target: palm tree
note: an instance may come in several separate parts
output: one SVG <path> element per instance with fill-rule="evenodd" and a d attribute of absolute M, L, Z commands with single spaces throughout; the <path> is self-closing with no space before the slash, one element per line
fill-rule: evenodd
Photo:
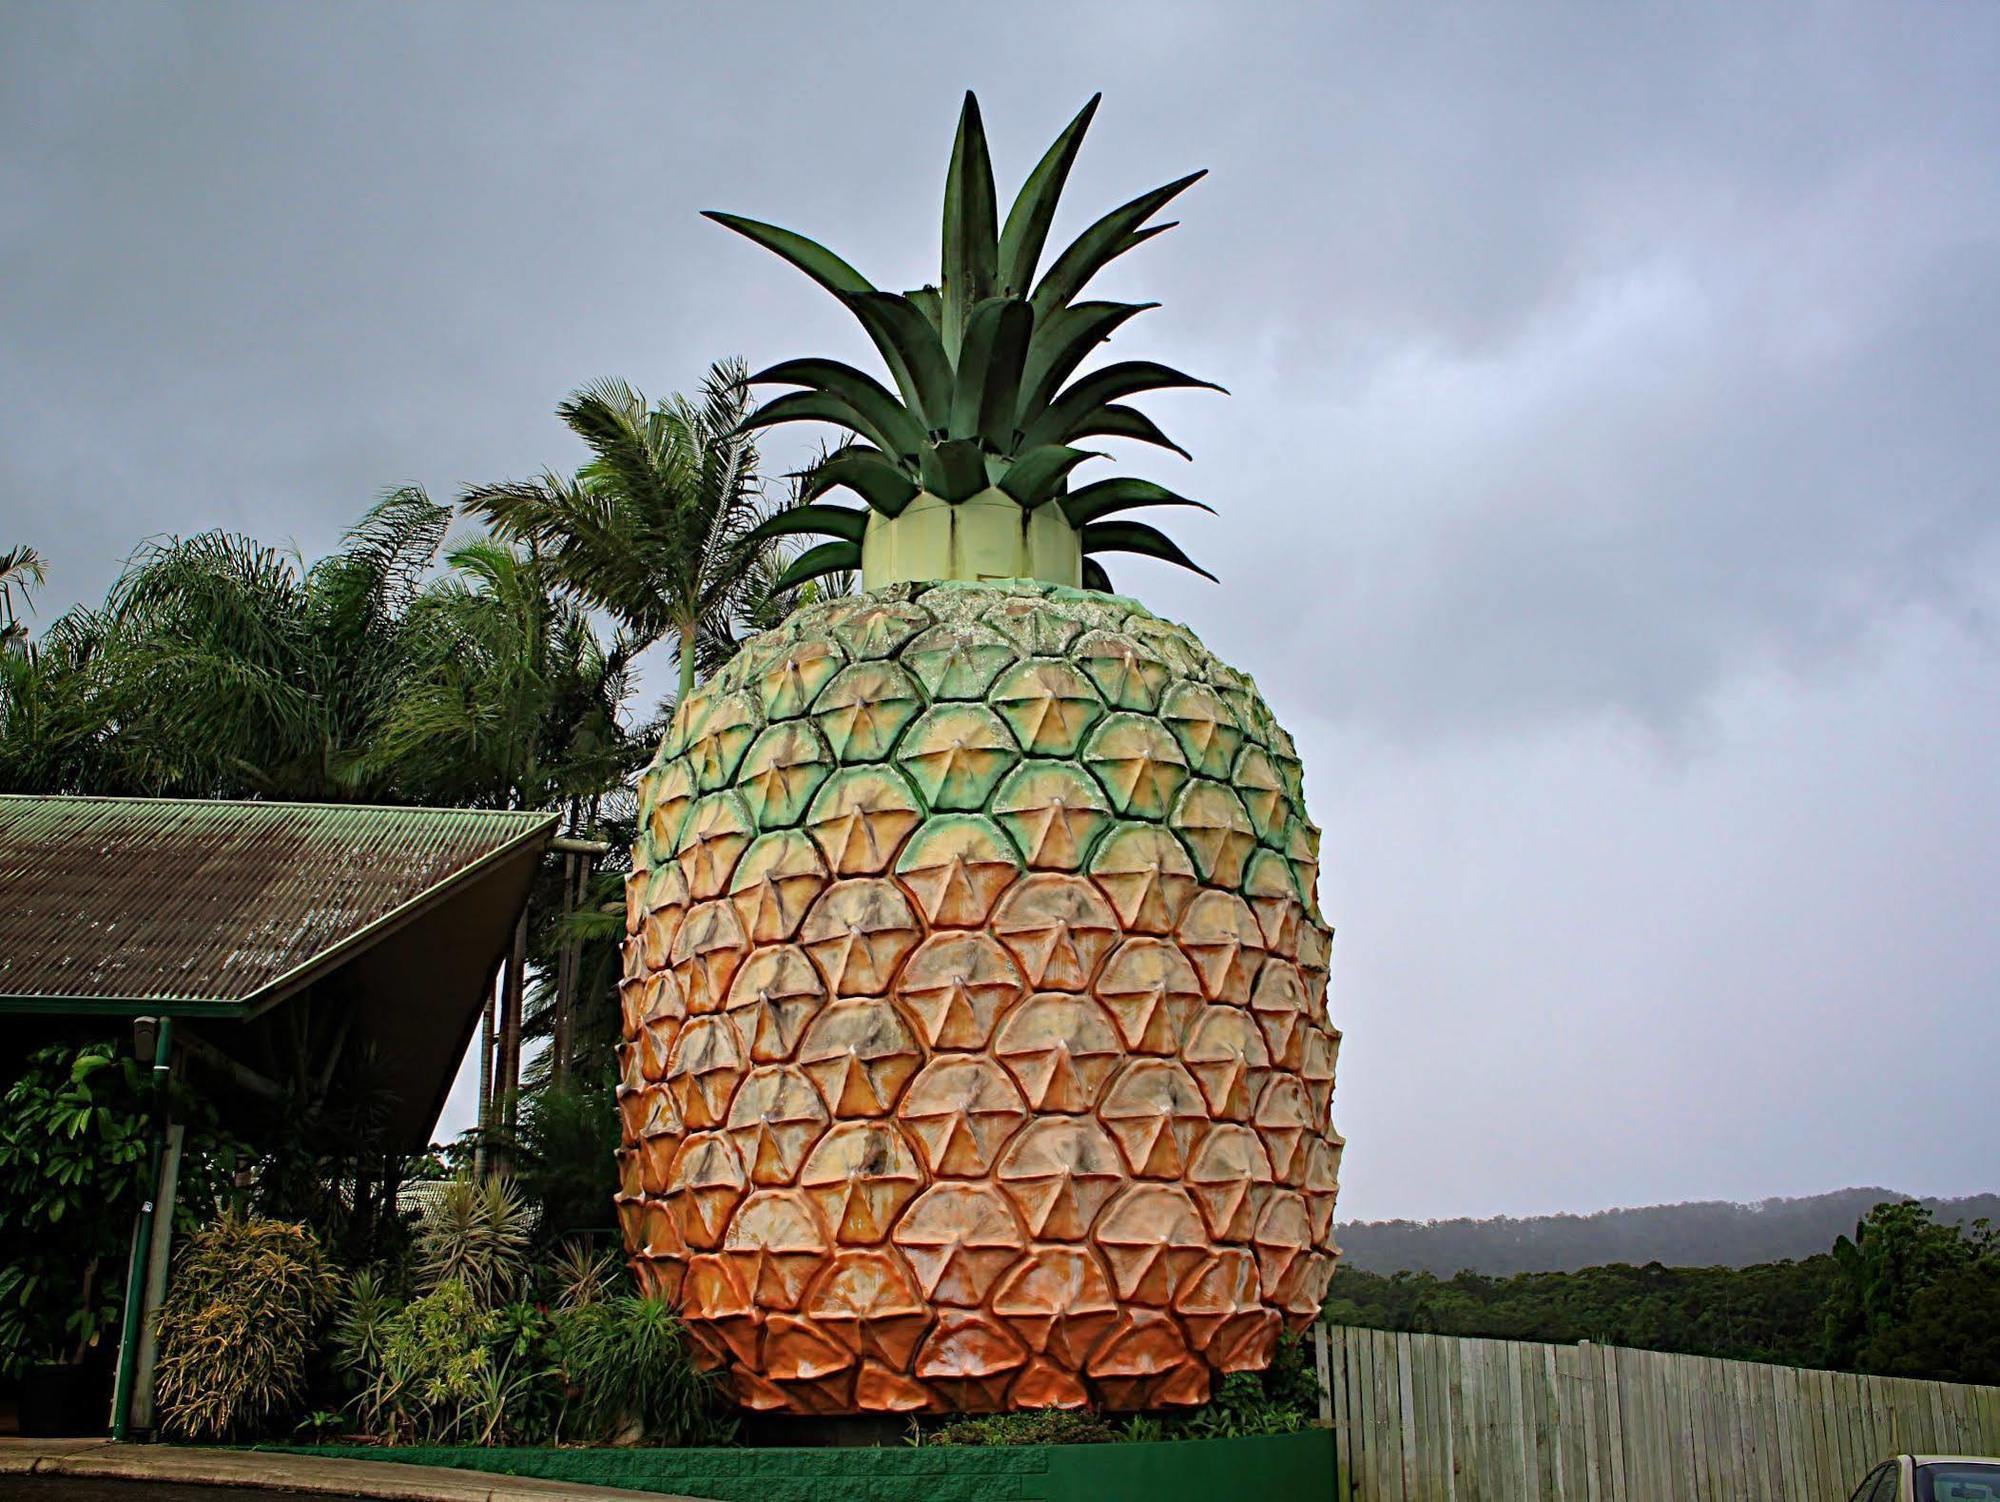
<path fill-rule="evenodd" d="M 558 407 L 558 415 L 588 447 L 593 458 L 571 479 L 548 471 L 535 480 L 472 487 L 461 497 L 464 509 L 485 519 L 497 535 L 530 545 L 563 588 L 618 620 L 623 638 L 613 649 L 618 662 L 669 636 L 675 641 L 681 697 L 692 688 L 698 671 L 709 671 L 732 654 L 754 567 L 769 550 L 746 540 L 763 515 L 755 445 L 740 429 L 749 412 L 744 364 L 734 360 L 711 365 L 696 401 L 679 395 L 655 404 L 621 381 L 603 381 L 575 392 Z"/>
<path fill-rule="evenodd" d="M 549 808 L 595 799 L 623 786 L 647 755 L 647 740 L 624 727 L 620 710 L 631 689 L 629 668 L 599 642 L 584 607 L 551 591 L 548 567 L 533 554 L 483 536 L 454 547 L 445 555 L 450 570 L 420 593 L 407 612 L 405 672 L 375 731 L 373 755 L 407 793 L 420 799 L 517 808 Z"/>
<path fill-rule="evenodd" d="M 533 552 L 484 536 L 449 550 L 449 571 L 426 589 L 408 613 L 409 669 L 378 730 L 375 753 L 417 799 L 511 807 L 568 808 L 571 826 L 597 827 L 607 797 L 628 817 L 629 787 L 663 728 L 655 724 L 629 729 L 620 714 L 632 686 L 629 666 L 599 642 L 583 603 L 552 588 L 549 568 Z M 546 870 L 537 882 L 496 1026 L 482 1032 L 482 1076 L 493 1082 L 483 1100 L 482 1129 L 505 1131 L 513 1126 L 524 1036 L 553 1032 L 557 1074 L 565 1073 L 570 1055 L 566 987 L 558 986 L 557 1004 L 530 1018 L 522 990 L 523 968 L 532 958 L 541 984 L 567 972 L 576 878 L 565 863 L 559 887 Z"/>
<path fill-rule="evenodd" d="M 16 614 L 15 598 L 18 593 L 23 610 L 29 607 L 34 589 L 46 583 L 46 570 L 42 557 L 31 547 L 22 545 L 0 551 L 0 653 L 26 655 L 28 633 Z"/>
<path fill-rule="evenodd" d="M 98 670 L 110 628 L 102 612 L 78 606 L 51 622 L 31 649 L 0 652 L 0 792 L 17 793 L 73 790 L 120 791 L 122 786 L 108 765 L 110 718 Z"/>
<path fill-rule="evenodd" d="M 451 515 L 416 488 L 390 493 L 345 534 L 341 549 L 312 565 L 239 534 L 212 532 L 146 543 L 110 592 L 93 679 L 120 771 L 116 779 L 136 791 L 214 796 L 251 795 L 339 800 L 389 797 L 394 775 L 374 753 L 373 736 L 406 667 L 404 618 L 434 563 Z"/>

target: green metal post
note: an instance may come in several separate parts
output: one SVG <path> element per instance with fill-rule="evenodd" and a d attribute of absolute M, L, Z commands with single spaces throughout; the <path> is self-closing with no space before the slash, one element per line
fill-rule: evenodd
<path fill-rule="evenodd" d="M 157 1190 L 167 1122 L 167 1089 L 171 1075 L 172 1017 L 158 1018 L 152 1071 L 153 1101 L 153 1125 L 148 1170 L 143 1199 L 136 1214 L 132 1248 L 127 1270 L 112 1410 L 112 1438 L 120 1442 L 127 1437 L 132 1382 L 137 1358 L 143 1302 L 143 1288 L 153 1240 Z"/>

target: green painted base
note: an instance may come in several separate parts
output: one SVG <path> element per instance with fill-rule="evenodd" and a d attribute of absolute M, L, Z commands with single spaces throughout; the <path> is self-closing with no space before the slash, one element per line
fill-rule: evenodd
<path fill-rule="evenodd" d="M 623 1449 L 395 1448 L 357 1446 L 265 1447 L 299 1453 L 438 1466 L 683 1495 L 723 1502 L 1123 1502 L 1212 1502 L 1244 1496 L 1263 1502 L 1330 1502 L 1337 1488 L 1332 1431 L 1312 1429 L 1293 1434 L 1247 1438 L 1058 1446 L 991 1447 Z"/>

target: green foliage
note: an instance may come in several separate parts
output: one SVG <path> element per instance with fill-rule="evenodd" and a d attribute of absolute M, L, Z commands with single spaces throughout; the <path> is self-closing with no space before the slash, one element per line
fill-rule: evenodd
<path fill-rule="evenodd" d="M 425 1290 L 405 1303 L 389 1294 L 380 1275 L 367 1271 L 351 1278 L 332 1332 L 333 1353 L 360 1430 L 389 1443 L 545 1444 L 562 1441 L 679 1444 L 726 1443 L 735 1429 L 715 1381 L 697 1368 L 683 1330 L 667 1304 L 610 1290 L 617 1266 L 578 1244 L 547 1270 L 556 1296 L 555 1308 L 519 1300 L 492 1306 L 455 1276 L 419 1285 Z"/>
<path fill-rule="evenodd" d="M 334 1298 L 338 1281 L 316 1238 L 302 1225 L 228 1215 L 193 1234 L 179 1250 L 159 1320 L 158 1386 L 161 1421 L 168 1432 L 187 1438 L 221 1438 L 265 1426 L 288 1411 L 304 1392 L 314 1337 Z"/>
<path fill-rule="evenodd" d="M 919 1429 L 914 1437 L 919 1444 L 955 1447 L 974 1447 L 1081 1444 L 1115 1442 L 1128 1437 L 1097 1414 L 1087 1410 L 1041 1409 L 984 1415 L 954 1420 L 926 1434 Z"/>
<path fill-rule="evenodd" d="M 373 1269 L 363 1269 L 350 1276 L 344 1296 L 340 1299 L 333 1331 L 333 1343 L 351 1377 L 374 1371 L 380 1364 L 386 1348 L 389 1322 L 401 1309 L 401 1302 L 388 1290 L 384 1277 Z"/>
<path fill-rule="evenodd" d="M 1824 1335 L 1825 1360 L 1844 1369 L 1961 1382 L 2000 1382 L 2000 1338 L 1991 1319 L 2000 1308 L 2000 1239 L 1982 1219 L 1966 1230 L 1934 1223 L 1931 1210 L 1914 1201 L 1879 1204 L 1857 1225 L 1854 1238 L 1839 1237 L 1832 1253 L 1838 1276 L 1826 1305 Z"/>
<path fill-rule="evenodd" d="M 1323 1390 L 1302 1337 L 1282 1335 L 1269 1367 L 1261 1372 L 1228 1373 L 1215 1385 L 1208 1402 L 1190 1411 L 1169 1413 L 1160 1418 L 1161 1437 L 1240 1437 L 1297 1432 L 1315 1422 Z"/>
<path fill-rule="evenodd" d="M 9 655 L 0 669 L 0 790 L 535 806 L 621 787 L 650 747 L 635 742 L 618 717 L 631 685 L 621 657 L 607 656 L 582 609 L 557 597 L 557 581 L 531 557 L 485 539 L 450 551 L 437 572 L 451 511 L 412 487 L 389 494 L 347 532 L 339 549 L 312 564 L 243 535 L 212 532 L 142 544 L 100 610 L 76 609 L 52 624 L 31 653 Z"/>
<path fill-rule="evenodd" d="M 190 1231 L 213 1213 L 244 1153 L 237 1140 L 219 1131 L 206 1104 L 178 1084 L 159 1102 L 150 1075 L 110 1042 L 52 1044 L 31 1054 L 0 1100 L 0 1372 L 15 1373 L 27 1362 L 80 1359 L 114 1322 L 120 1307 L 133 1211 L 147 1189 L 154 1108 L 164 1104 L 184 1125 L 187 1133 L 176 1218 L 177 1230 Z"/>
<path fill-rule="evenodd" d="M 1817 1319 L 1834 1277 L 1831 1259 L 1823 1256 L 1747 1269 L 1608 1266 L 1567 1273 L 1526 1273 L 1503 1279 L 1465 1272 L 1444 1280 L 1429 1273 L 1374 1274 L 1343 1265 L 1329 1287 L 1326 1317 L 1336 1323 L 1432 1333 L 1566 1343 L 1582 1340 L 1735 1359 L 1810 1366 L 1817 1359 Z"/>
<path fill-rule="evenodd" d="M 1876 1374 L 1991 1386 L 2000 1385 L 2000 1259 L 1989 1256 L 1947 1271 L 1912 1296 L 1900 1322 L 1871 1336 L 1857 1354 L 1858 1369 Z"/>
<path fill-rule="evenodd" d="M 336 1357 L 357 1419 L 365 1430 L 393 1443 L 548 1443 L 560 1438 L 677 1444 L 721 1442 L 732 1432 L 712 1380 L 697 1369 L 680 1323 L 665 1303 L 624 1293 L 620 1263 L 582 1241 L 569 1241 L 543 1266 L 529 1261 L 534 1239 L 525 1202 L 504 1178 L 453 1181 L 418 1232 L 413 1270 L 416 1297 L 400 1301 L 379 1272 L 359 1272 L 350 1281 L 333 1332 Z"/>
<path fill-rule="evenodd" d="M 485 1342 L 499 1322 L 492 1310 L 483 1306 L 460 1280 L 446 1279 L 428 1293 L 395 1310 L 380 1322 L 376 1360 L 364 1365 L 353 1351 L 342 1352 L 353 1367 L 367 1374 L 357 1407 L 362 1421 L 391 1442 L 444 1443 L 459 1441 L 484 1443 L 494 1426 L 490 1403 L 494 1393 L 488 1380 L 489 1355 Z"/>
<path fill-rule="evenodd" d="M 1094 455 L 1074 445 L 1091 436 L 1122 436 L 1177 447 L 1123 400 L 1146 391 L 1219 387 L 1150 361 L 1116 361 L 1069 382 L 1081 363 L 1128 318 L 1154 305 L 1076 301 L 1084 286 L 1109 262 L 1170 226 L 1147 222 L 1202 174 L 1195 173 L 1134 199 L 1095 221 L 1036 277 L 1059 197 L 1098 101 L 1094 97 L 1057 138 L 1026 181 L 1003 224 L 998 219 L 990 159 L 977 101 L 966 95 L 945 184 L 940 285 L 901 295 L 879 291 L 842 258 L 792 231 L 727 213 L 706 216 L 778 254 L 836 296 L 860 321 L 891 375 L 895 392 L 855 367 L 829 359 L 788 360 L 750 377 L 750 383 L 794 386 L 746 419 L 746 430 L 803 420 L 845 428 L 854 440 L 821 466 L 804 499 L 846 487 L 877 513 L 894 518 L 920 490 L 955 504 L 996 485 L 1026 511 L 1053 501 L 1080 534 L 1088 587 L 1110 588 L 1097 554 L 1127 551 L 1200 571 L 1169 538 L 1144 523 L 1099 520 L 1111 511 L 1194 503 L 1155 486 L 1093 487 L 1065 495 L 1071 468 Z M 833 537 L 799 559 L 785 577 L 793 583 L 860 565 L 865 510 L 813 504 L 770 519 L 761 535 L 816 533 Z"/>
<path fill-rule="evenodd" d="M 489 538 L 474 538 L 447 552 L 449 570 L 412 601 L 408 611 L 405 669 L 374 730 L 374 754 L 410 800 L 502 807 L 550 807 L 622 786 L 642 762 L 648 747 L 621 723 L 618 709 L 631 690 L 627 655 L 602 646 L 583 607 L 559 595 L 551 568 L 531 553 Z"/>
<path fill-rule="evenodd" d="M 16 601 L 18 595 L 18 612 L 30 609 L 34 591 L 45 584 L 47 577 L 45 562 L 34 548 L 22 544 L 0 550 L 0 654 L 16 654 L 25 646 L 26 628 L 19 622 Z"/>
<path fill-rule="evenodd" d="M 772 549 L 749 538 L 765 513 L 755 445 L 745 428 L 750 409 L 741 362 L 720 362 L 709 369 L 697 399 L 676 396 L 655 404 L 620 381 L 603 381 L 571 394 L 557 413 L 591 453 L 590 461 L 572 478 L 550 471 L 532 480 L 471 487 L 463 496 L 464 509 L 485 519 L 499 537 L 526 544 L 552 578 L 576 600 L 609 613 L 620 625 L 617 665 L 640 649 L 670 637 L 676 642 L 682 695 L 692 687 L 696 670 L 713 671 L 735 653 L 735 624 L 757 608 L 760 579 L 767 584 Z"/>
<path fill-rule="evenodd" d="M 1267 1371 L 1228 1373 L 1215 1384 L 1209 1402 L 1192 1409 L 1130 1415 L 1120 1425 L 1090 1410 L 1041 1409 L 955 1419 L 928 1429 L 919 1421 L 912 1420 L 911 1443 L 920 1445 L 995 1446 L 1156 1441 L 1183 1438 L 1242 1437 L 1296 1432 L 1315 1422 L 1322 1390 L 1301 1337 L 1284 1335 Z"/>
<path fill-rule="evenodd" d="M 528 1271 L 533 1234 L 530 1208 L 510 1181 L 495 1174 L 481 1181 L 457 1179 L 446 1186 L 436 1205 L 418 1228 L 415 1247 L 417 1272 L 422 1285 L 435 1290 L 452 1281 L 485 1308 L 507 1301 L 520 1287 Z"/>
<path fill-rule="evenodd" d="M 558 1316 L 571 1399 L 569 1425 L 575 1433 L 605 1440 L 670 1445 L 725 1444 L 735 1432 L 714 1380 L 696 1367 L 682 1326 L 665 1300 L 622 1294 L 578 1305 Z"/>
<path fill-rule="evenodd" d="M 567 1240 L 557 1251 L 548 1271 L 555 1307 L 566 1310 L 597 1303 L 610 1298 L 621 1276 L 621 1262 L 613 1252 L 596 1250 L 585 1240 Z"/>
<path fill-rule="evenodd" d="M 565 1086 L 546 1085 L 524 1099 L 515 1165 L 520 1189 L 540 1210 L 539 1232 L 547 1242 L 575 1233 L 608 1229 L 612 1222 L 612 1203 L 618 1187 L 616 1153 L 622 1137 L 616 1101 L 609 1079 L 576 1082 Z"/>

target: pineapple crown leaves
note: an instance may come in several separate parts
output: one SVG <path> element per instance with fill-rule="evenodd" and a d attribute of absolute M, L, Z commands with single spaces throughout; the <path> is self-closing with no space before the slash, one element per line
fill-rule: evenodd
<path fill-rule="evenodd" d="M 746 430 L 795 421 L 826 422 L 854 436 L 808 474 L 803 501 L 766 521 L 761 535 L 812 534 L 831 538 L 798 557 L 784 575 L 788 585 L 858 564 L 869 510 L 894 519 L 922 492 L 954 504 L 996 487 L 1026 511 L 1053 500 L 1080 535 L 1086 587 L 1109 589 L 1108 576 L 1092 555 L 1122 551 L 1166 560 L 1213 578 L 1156 527 L 1110 516 L 1146 507 L 1207 506 L 1144 480 L 1120 477 L 1069 489 L 1071 470 L 1099 453 L 1074 445 L 1090 437 L 1121 437 L 1188 454 L 1125 399 L 1156 389 L 1223 388 L 1150 361 L 1119 361 L 1071 380 L 1086 357 L 1130 318 L 1158 304 L 1076 300 L 1104 265 L 1174 225 L 1146 222 L 1204 174 L 1193 173 L 1132 199 L 1091 224 L 1037 276 L 1059 196 L 1101 96 L 1093 96 L 1044 154 L 1000 223 L 987 144 L 976 99 L 966 94 L 945 184 L 941 285 L 901 294 L 880 291 L 841 257 L 793 231 L 714 210 L 704 215 L 777 254 L 833 294 L 855 315 L 880 353 L 896 389 L 839 360 L 809 358 L 784 361 L 750 377 L 751 383 L 792 386 L 745 420 Z M 839 487 L 856 493 L 866 510 L 824 503 L 819 498 Z"/>

